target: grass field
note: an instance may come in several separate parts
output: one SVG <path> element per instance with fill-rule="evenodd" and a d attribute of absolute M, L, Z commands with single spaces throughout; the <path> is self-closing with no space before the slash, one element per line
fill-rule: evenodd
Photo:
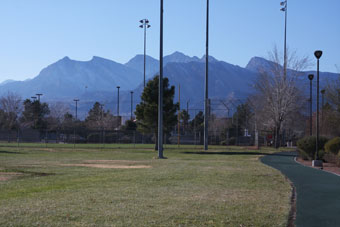
<path fill-rule="evenodd" d="M 150 147 L 118 148 L 95 149 L 90 146 L 73 149 L 65 147 L 13 147 L 2 144 L 0 148 L 0 195 L 0 226 L 286 226 L 290 207 L 290 183 L 277 171 L 264 165 L 259 161 L 260 153 L 273 153 L 268 148 L 257 151 L 251 151 L 241 148 L 211 147 L 207 154 L 196 148 L 182 145 L 180 150 L 168 145 L 164 154 L 168 159 L 162 160 L 154 159 L 157 155 Z"/>

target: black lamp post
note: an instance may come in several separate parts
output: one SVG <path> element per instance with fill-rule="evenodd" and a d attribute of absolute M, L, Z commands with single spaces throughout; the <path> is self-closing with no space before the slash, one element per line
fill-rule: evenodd
<path fill-rule="evenodd" d="M 312 81 L 314 77 L 314 75 L 313 74 L 309 74 L 308 77 L 308 78 L 310 81 L 310 100 L 309 98 L 310 106 L 310 135 L 311 137 L 313 133 L 312 132 Z"/>
<path fill-rule="evenodd" d="M 315 159 L 317 160 L 319 159 L 318 155 L 319 139 L 319 59 L 320 59 L 322 55 L 322 51 L 320 50 L 318 50 L 314 52 L 314 54 L 317 59 L 317 108 L 316 125 L 316 150 Z"/>
<path fill-rule="evenodd" d="M 138 27 L 143 28 L 144 28 L 144 89 L 145 87 L 145 82 L 146 66 L 146 32 L 147 28 L 149 28 L 152 26 L 150 25 L 149 24 L 149 20 L 147 19 L 144 19 L 140 20 L 141 25 Z"/>
<path fill-rule="evenodd" d="M 325 89 L 323 89 L 319 92 L 321 92 L 322 98 L 321 113 L 321 133 L 323 136 L 323 132 L 324 126 L 323 128 L 324 122 L 324 99 Z"/>
<path fill-rule="evenodd" d="M 120 86 L 117 86 L 118 91 L 117 102 L 117 115 L 119 118 L 119 99 L 120 101 L 119 96 L 119 92 Z"/>

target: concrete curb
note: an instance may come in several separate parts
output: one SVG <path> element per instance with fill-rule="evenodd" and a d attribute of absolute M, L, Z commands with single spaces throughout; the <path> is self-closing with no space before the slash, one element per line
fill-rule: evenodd
<path fill-rule="evenodd" d="M 318 168 L 314 168 L 310 166 L 305 165 L 297 161 L 297 156 L 296 158 L 295 156 L 294 161 L 300 165 L 314 169 L 325 172 L 335 175 L 339 177 L 340 177 L 340 174 L 334 173 L 333 172 Z"/>

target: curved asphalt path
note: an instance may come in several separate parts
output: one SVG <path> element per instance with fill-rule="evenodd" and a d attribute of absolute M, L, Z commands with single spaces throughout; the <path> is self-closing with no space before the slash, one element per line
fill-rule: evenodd
<path fill-rule="evenodd" d="M 333 174 L 309 167 L 304 166 L 295 162 L 294 159 L 297 153 L 285 152 L 265 156 L 260 159 L 263 163 L 279 170 L 286 176 L 287 176 L 294 185 L 296 189 L 296 219 L 295 223 L 297 227 L 335 227 L 340 226 L 340 177 Z"/>

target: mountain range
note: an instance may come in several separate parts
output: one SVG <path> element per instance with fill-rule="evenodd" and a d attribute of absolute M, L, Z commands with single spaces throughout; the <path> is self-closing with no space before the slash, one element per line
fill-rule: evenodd
<path fill-rule="evenodd" d="M 137 55 L 125 64 L 123 64 L 99 57 L 94 57 L 89 61 L 76 61 L 66 57 L 46 67 L 34 79 L 23 81 L 16 81 L 8 80 L 0 84 L 0 95 L 4 95 L 9 92 L 16 93 L 24 99 L 29 98 L 38 93 L 43 93 L 41 100 L 45 102 L 63 102 L 68 104 L 72 108 L 74 98 L 80 98 L 79 109 L 80 116 L 85 116 L 89 108 L 91 108 L 94 102 L 98 101 L 104 104 L 106 109 L 113 111 L 116 115 L 117 105 L 117 86 L 120 86 L 120 115 L 128 115 L 130 111 L 131 90 L 133 91 L 134 107 L 140 100 L 140 95 L 143 89 L 144 55 Z M 220 100 L 224 100 L 228 97 L 233 96 L 241 99 L 246 97 L 252 92 L 251 85 L 256 79 L 259 68 L 267 68 L 272 62 L 259 57 L 253 57 L 245 68 L 220 61 L 209 55 L 209 97 L 217 102 L 217 107 Z M 179 52 L 176 52 L 172 54 L 164 57 L 164 76 L 169 78 L 170 84 L 176 86 L 176 91 L 175 100 L 178 101 L 178 89 L 180 85 L 181 107 L 185 108 L 188 103 L 191 109 L 202 110 L 204 97 L 205 63 L 205 55 L 201 58 L 195 57 L 191 57 Z M 159 70 L 159 61 L 149 56 L 146 56 L 146 79 L 148 80 L 154 77 Z M 325 83 L 325 78 L 335 79 L 337 75 L 333 73 L 320 73 L 321 83 Z M 302 72 L 303 75 L 307 75 L 314 72 Z M 301 83 L 306 85 L 308 81 L 303 79 Z"/>

